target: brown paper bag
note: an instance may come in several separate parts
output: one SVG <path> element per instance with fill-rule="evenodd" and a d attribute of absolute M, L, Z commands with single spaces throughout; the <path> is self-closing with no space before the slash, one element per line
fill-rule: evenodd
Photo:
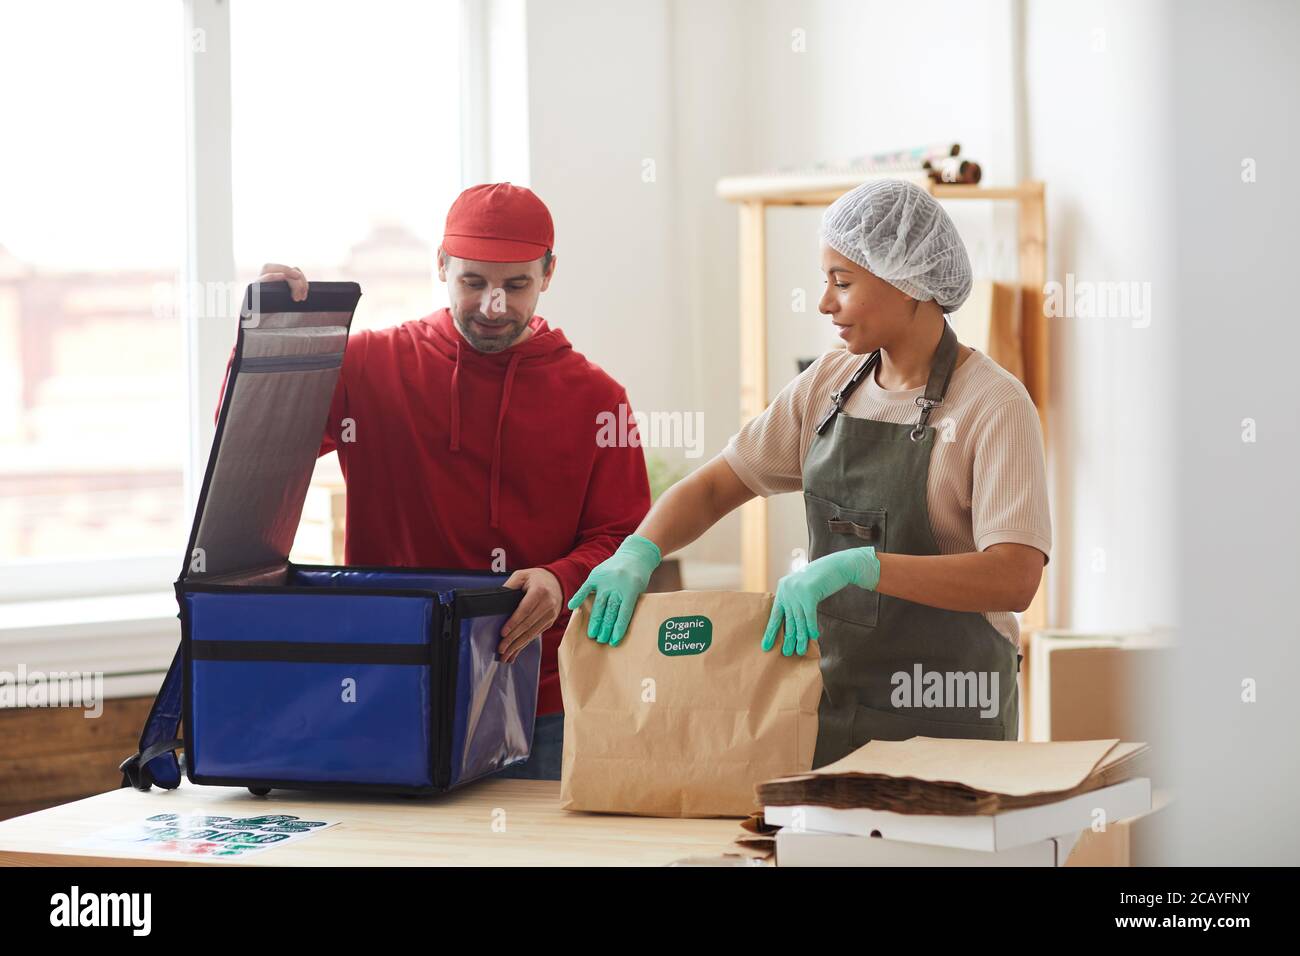
<path fill-rule="evenodd" d="M 806 655 L 782 656 L 779 644 L 766 654 L 760 647 L 774 595 L 709 590 L 642 594 L 625 637 L 617 647 L 602 646 L 586 635 L 592 600 L 573 613 L 559 649 L 559 668 L 565 713 L 560 804 L 564 809 L 672 817 L 747 816 L 759 808 L 754 786 L 761 781 L 810 769 L 816 743 L 818 706 L 822 689 L 817 642 L 811 641 Z"/>

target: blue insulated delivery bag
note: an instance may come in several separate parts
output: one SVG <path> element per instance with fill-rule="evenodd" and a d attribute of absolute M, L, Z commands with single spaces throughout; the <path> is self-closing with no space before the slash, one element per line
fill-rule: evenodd
<path fill-rule="evenodd" d="M 137 752 L 121 764 L 125 785 L 174 789 L 183 770 L 191 783 L 246 787 L 258 794 L 277 788 L 432 793 L 448 790 L 529 757 L 536 708 L 541 646 L 536 640 L 510 665 L 495 656 L 501 627 L 517 606 L 523 592 L 502 587 L 507 573 L 419 568 L 303 566 L 288 559 L 324 430 L 360 289 L 355 283 L 311 283 L 308 299 L 294 303 L 285 282 L 250 285 L 241 310 L 237 342 L 181 574 L 176 585 L 182 641 L 146 721 Z"/>

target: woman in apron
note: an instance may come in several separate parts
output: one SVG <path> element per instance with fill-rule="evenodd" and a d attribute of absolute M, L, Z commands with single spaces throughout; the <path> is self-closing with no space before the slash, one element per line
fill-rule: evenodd
<path fill-rule="evenodd" d="M 765 412 L 744 425 L 719 456 L 667 491 L 612 557 L 596 567 L 568 605 L 573 609 L 594 593 L 588 636 L 614 649 L 621 641 L 639 596 L 662 556 L 686 546 L 725 515 L 754 496 L 802 490 L 809 533 L 809 563 L 780 579 L 761 650 L 802 655 L 817 640 L 824 686 L 814 767 L 831 762 L 873 739 L 898 740 L 917 736 L 1016 740 L 1018 724 L 1018 625 L 1013 612 L 1025 610 L 1037 589 L 1052 543 L 1038 414 L 1021 383 L 986 356 L 959 343 L 944 314 L 956 311 L 971 291 L 971 267 L 963 244 L 945 210 L 926 192 L 909 182 L 881 181 L 862 185 L 831 204 L 821 222 L 821 253 L 827 288 L 819 304 L 848 348 L 830 350 L 782 390 Z"/>

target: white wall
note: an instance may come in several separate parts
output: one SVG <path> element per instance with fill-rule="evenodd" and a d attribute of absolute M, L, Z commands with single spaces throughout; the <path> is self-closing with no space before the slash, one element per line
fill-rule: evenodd
<path fill-rule="evenodd" d="M 1010 21 L 1010 5 L 949 2 L 917 5 L 888 2 L 784 2 L 767 0 L 747 7 L 748 95 L 753 105 L 753 165 L 739 173 L 841 159 L 931 142 L 954 141 L 982 164 L 987 182 L 1003 182 L 1015 179 L 1011 137 L 1014 115 L 1005 53 Z M 815 311 L 823 287 L 818 248 L 819 209 L 776 209 L 769 213 L 769 385 L 772 396 L 796 374 L 795 358 L 815 356 L 835 343 L 826 318 Z M 771 498 L 770 580 L 789 570 L 792 550 L 808 545 L 801 495 Z M 1012 230 L 1015 217 L 991 204 L 949 203 L 946 207 L 971 246 L 976 259 L 993 258 L 997 216 Z M 795 289 L 804 289 L 809 305 L 804 314 L 791 309 Z"/>
<path fill-rule="evenodd" d="M 667 409 L 680 395 L 689 356 L 676 355 L 673 345 L 689 332 L 677 314 L 678 288 L 673 141 L 669 39 L 671 28 L 664 3 L 612 4 L 589 0 L 533 0 L 528 7 L 529 120 L 531 185 L 551 208 L 556 225 L 557 274 L 538 310 L 563 329 L 577 348 L 624 383 L 636 409 Z M 655 181 L 643 182 L 643 162 L 654 162 Z"/>
<path fill-rule="evenodd" d="M 1054 318 L 1051 323 L 1052 353 L 1051 435 L 1053 464 L 1057 573 L 1054 600 L 1056 622 L 1079 628 L 1118 629 L 1173 623 L 1175 616 L 1172 503 L 1175 479 L 1170 424 L 1175 420 L 1174 373 L 1175 315 L 1172 306 L 1170 239 L 1171 215 L 1167 4 L 1157 2 L 1115 3 L 1030 0 L 1025 9 L 1028 169 L 1047 184 L 1049 277 L 1062 281 L 1072 272 L 1078 281 L 1136 281 L 1151 284 L 1151 315 L 1147 318 Z"/>
<path fill-rule="evenodd" d="M 1050 276 L 1152 281 L 1155 318 L 1144 330 L 1119 321 L 1062 319 L 1053 323 L 1052 487 L 1057 543 L 1050 569 L 1056 624 L 1094 628 L 1139 628 L 1173 620 L 1167 499 L 1172 477 L 1166 430 L 1151 426 L 1171 415 L 1170 330 L 1158 228 L 1167 211 L 1138 164 L 1163 153 L 1159 128 L 1162 104 L 1159 4 L 1014 2 L 910 4 L 841 0 L 600 3 L 589 0 L 530 0 L 528 49 L 532 183 L 555 211 L 561 270 L 543 309 L 584 351 L 626 384 L 635 406 L 649 410 L 701 410 L 705 418 L 704 459 L 676 461 L 691 466 L 718 452 L 738 426 L 736 209 L 713 195 L 718 177 L 950 139 L 982 163 L 987 184 L 1037 177 L 1047 181 Z M 769 379 L 772 395 L 794 375 L 796 358 L 815 354 L 834 343 L 814 306 L 823 284 L 817 263 L 816 210 L 774 210 L 769 221 Z M 949 202 L 947 207 L 971 247 L 978 273 L 1003 278 L 1014 275 L 1014 216 L 1006 205 Z M 806 540 L 799 495 L 772 499 L 772 582 Z M 738 560 L 738 526 L 732 519 L 706 536 L 689 554 L 711 560 Z M 1020 28 L 1027 48 L 1025 114 L 1017 110 L 1013 40 Z M 792 312 L 794 289 L 807 292 L 808 312 Z M 641 181 L 646 158 L 656 161 L 656 182 Z M 1105 29 L 1105 53 L 1092 52 L 1096 28 Z M 794 50 L 795 30 L 802 30 L 804 52 Z"/>
<path fill-rule="evenodd" d="M 1049 277 L 1151 283 L 1151 320 L 1060 318 L 1052 321 L 1052 481 L 1057 544 L 1052 564 L 1055 624 L 1082 628 L 1133 628 L 1181 621 L 1178 663 L 1145 698 L 1164 724 L 1156 746 L 1161 783 L 1180 787 L 1161 856 L 1166 862 L 1295 862 L 1300 834 L 1289 805 L 1300 770 L 1293 739 L 1300 702 L 1284 683 L 1298 665 L 1291 596 L 1298 575 L 1294 380 L 1295 330 L 1284 293 L 1300 210 L 1286 174 L 1297 147 L 1290 92 L 1300 86 L 1293 49 L 1300 28 L 1296 5 L 1025 0 L 964 4 L 658 0 L 608 5 L 586 0 L 528 0 L 533 182 L 556 211 L 563 268 L 545 310 L 579 346 L 626 383 L 637 407 L 705 410 L 710 456 L 737 427 L 736 211 L 712 196 L 716 177 L 951 138 L 983 163 L 987 184 L 1032 177 L 1047 182 Z M 793 374 L 793 359 L 828 342 L 815 314 L 790 311 L 791 289 L 818 290 L 814 212 L 783 211 L 771 218 L 769 291 L 773 392 Z M 969 244 L 993 252 L 1007 225 L 996 213 L 948 204 Z M 804 535 L 798 498 L 777 502 L 773 573 Z M 734 521 L 709 534 L 696 553 L 735 560 L 738 539 Z M 1243 192 L 1238 166 L 1245 156 L 1259 159 L 1260 182 Z M 1011 37 L 1023 36 L 1025 85 L 1018 94 Z M 656 184 L 640 182 L 641 159 L 660 159 Z M 1259 421 L 1258 444 L 1240 442 L 1244 417 Z M 1241 701 L 1242 680 L 1258 681 L 1258 703 Z M 806 29 L 807 53 L 789 46 L 795 28 Z"/>
<path fill-rule="evenodd" d="M 683 3 L 665 0 L 616 5 L 592 0 L 529 0 L 528 45 L 532 185 L 552 209 L 556 220 L 559 273 L 541 305 L 542 314 L 564 329 L 577 348 L 623 382 L 637 411 L 703 413 L 702 456 L 691 458 L 685 448 L 647 449 L 682 469 L 697 467 L 720 450 L 738 424 L 738 386 L 735 211 L 713 195 L 717 178 L 749 167 L 745 44 L 736 29 L 744 23 L 743 2 Z M 688 553 L 712 561 L 738 561 L 738 524 L 733 516 Z M 653 181 L 647 182 L 647 162 L 653 162 Z"/>
<path fill-rule="evenodd" d="M 1176 162 L 1168 171 L 1177 198 L 1174 247 L 1176 261 L 1178 414 L 1168 425 L 1177 438 L 1180 606 L 1180 653 L 1156 704 L 1167 725 L 1166 761 L 1176 770 L 1179 801 L 1171 807 L 1165 860 L 1175 865 L 1288 865 L 1300 863 L 1300 828 L 1294 804 L 1300 785 L 1300 698 L 1291 686 L 1300 668 L 1300 630 L 1296 623 L 1295 597 L 1300 574 L 1300 510 L 1294 502 L 1300 482 L 1300 431 L 1295 384 L 1300 331 L 1289 296 L 1295 271 L 1300 200 L 1290 168 L 1300 146 L 1294 97 L 1300 85 L 1300 6 L 1292 2 L 1215 3 L 1197 0 L 1177 3 L 1170 19 L 1174 90 L 1171 113 Z M 1256 164 L 1254 182 L 1242 180 L 1244 161 Z M 1244 440 L 1246 419 L 1254 421 L 1253 441 Z"/>

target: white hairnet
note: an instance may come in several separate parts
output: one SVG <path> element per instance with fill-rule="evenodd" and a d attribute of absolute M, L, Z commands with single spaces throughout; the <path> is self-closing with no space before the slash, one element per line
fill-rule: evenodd
<path fill-rule="evenodd" d="M 880 180 L 862 184 L 836 200 L 822 216 L 821 237 L 832 249 L 921 302 L 934 299 L 947 313 L 955 312 L 967 298 L 972 288 L 972 271 L 967 251 L 950 218 L 939 203 L 918 185 L 900 180 Z"/>

